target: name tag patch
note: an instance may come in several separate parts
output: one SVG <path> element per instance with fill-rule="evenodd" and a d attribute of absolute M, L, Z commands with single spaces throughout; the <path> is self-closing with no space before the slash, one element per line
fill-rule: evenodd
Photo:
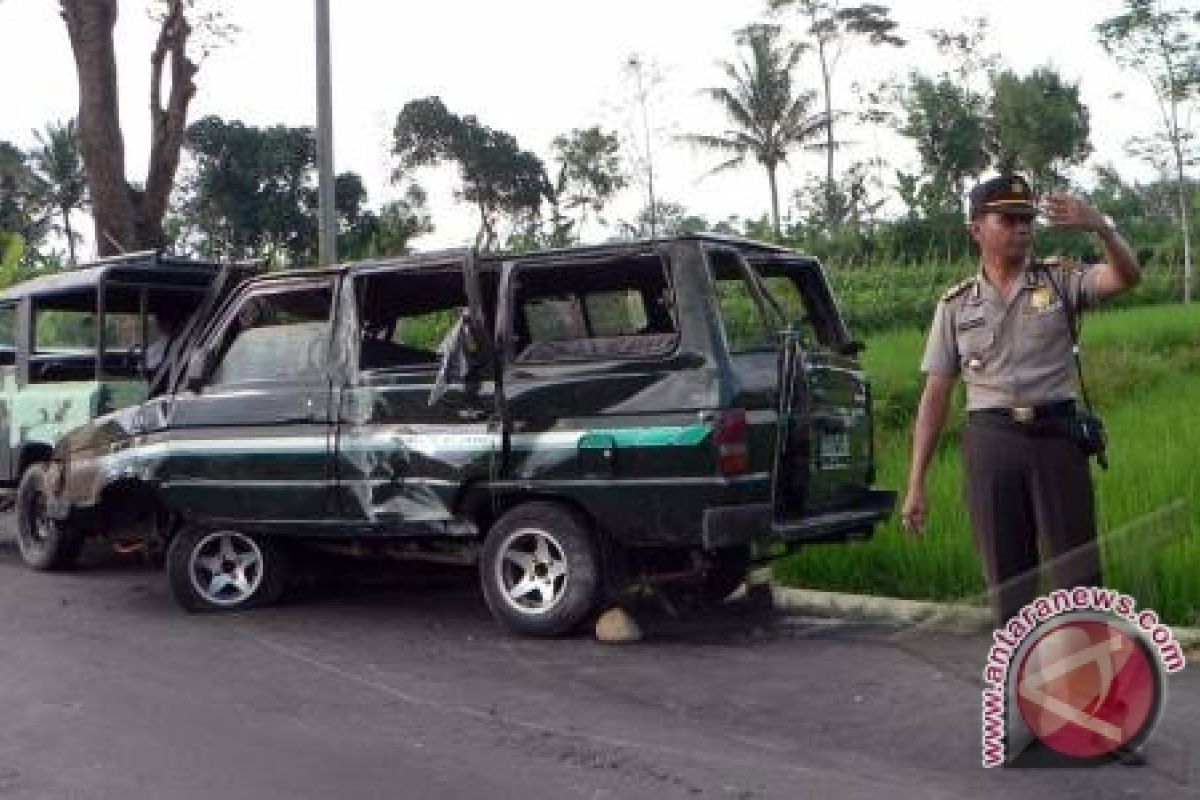
<path fill-rule="evenodd" d="M 959 331 L 968 331 L 982 326 L 986 323 L 984 317 L 980 316 L 979 317 L 969 318 L 961 318 L 958 320 L 957 329 Z"/>

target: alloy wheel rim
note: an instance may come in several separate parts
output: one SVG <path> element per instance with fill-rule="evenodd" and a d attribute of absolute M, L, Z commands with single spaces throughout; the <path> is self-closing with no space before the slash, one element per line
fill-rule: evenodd
<path fill-rule="evenodd" d="M 235 606 L 248 600 L 258 590 L 263 578 L 264 555 L 258 544 L 248 536 L 234 531 L 221 531 L 208 534 L 190 550 L 188 569 L 192 586 L 205 601 L 218 606 Z"/>
<path fill-rule="evenodd" d="M 499 557 L 495 566 L 499 585 L 505 600 L 509 606 L 520 613 L 530 615 L 543 615 L 555 608 L 566 592 L 569 582 L 569 567 L 562 544 L 549 532 L 536 528 L 523 528 L 510 533 L 499 549 Z"/>

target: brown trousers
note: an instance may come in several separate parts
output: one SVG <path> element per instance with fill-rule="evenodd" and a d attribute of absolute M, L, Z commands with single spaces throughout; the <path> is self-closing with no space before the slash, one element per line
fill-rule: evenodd
<path fill-rule="evenodd" d="M 1093 491 L 1088 459 L 1078 445 L 1059 431 L 1023 428 L 1019 423 L 971 420 L 965 428 L 963 442 L 968 510 L 986 579 L 993 618 L 999 628 L 1039 594 L 1039 552 L 1050 571 L 1051 589 L 1101 585 L 1102 569 L 1096 530 Z"/>

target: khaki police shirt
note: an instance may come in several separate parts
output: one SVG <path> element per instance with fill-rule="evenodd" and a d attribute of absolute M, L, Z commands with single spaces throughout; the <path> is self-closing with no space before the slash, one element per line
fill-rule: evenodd
<path fill-rule="evenodd" d="M 922 372 L 952 376 L 961 375 L 966 386 L 968 409 L 1043 405 L 1076 397 L 1076 385 L 1072 346 L 1065 309 L 1051 279 L 1069 299 L 1075 311 L 1097 305 L 1096 270 L 1086 270 L 1073 261 L 1038 262 L 1026 269 L 1011 300 L 1006 301 L 981 273 L 947 291 L 937 306 L 922 361 Z"/>

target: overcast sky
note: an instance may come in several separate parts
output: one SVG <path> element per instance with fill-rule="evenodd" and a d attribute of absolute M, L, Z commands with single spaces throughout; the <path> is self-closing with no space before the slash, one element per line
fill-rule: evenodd
<path fill-rule="evenodd" d="M 483 123 L 508 131 L 548 161 L 550 141 L 559 133 L 594 124 L 625 130 L 633 85 L 624 65 L 633 52 L 656 64 L 663 79 L 649 110 L 658 133 L 655 158 L 659 196 L 717 221 L 731 215 L 755 217 L 767 212 L 766 178 L 752 164 L 740 172 L 704 177 L 716 158 L 671 140 L 674 133 L 719 131 L 726 121 L 699 89 L 721 83 L 716 62 L 736 56 L 732 32 L 764 17 L 765 0 L 610 0 L 602 4 L 547 0 L 442 0 L 425 3 L 336 0 L 331 2 L 336 170 L 354 170 L 364 176 L 373 206 L 398 196 L 400 188 L 390 185 L 389 135 L 397 112 L 410 99 L 439 94 L 452 111 L 476 114 Z M 924 32 L 933 26 L 960 27 L 964 17 L 986 16 L 992 33 L 989 47 L 1020 73 L 1048 63 L 1079 84 L 1091 113 L 1094 154 L 1078 176 L 1086 182 L 1095 165 L 1116 161 L 1133 177 L 1140 168 L 1122 157 L 1122 145 L 1133 134 L 1150 132 L 1157 123 L 1157 111 L 1147 83 L 1136 75 L 1123 73 L 1095 43 L 1094 24 L 1120 10 L 1120 0 L 955 0 L 897 0 L 890 5 L 910 46 L 901 50 L 858 45 L 844 56 L 834 100 L 842 109 L 853 106 L 849 83 L 944 68 Z M 242 29 L 233 42 L 214 52 L 201 66 L 191 119 L 212 113 L 251 124 L 315 124 L 312 0 L 208 0 Z M 33 144 L 32 128 L 76 114 L 77 88 L 70 48 L 55 0 L 0 0 L 0 138 L 26 148 Z M 148 58 L 155 31 L 140 0 L 123 0 L 117 35 L 122 118 L 130 179 L 144 177 L 148 137 Z M 419 242 L 422 248 L 461 243 L 474 235 L 476 221 L 469 210 L 452 202 L 453 174 L 426 176 L 437 232 Z M 859 147 L 839 160 L 883 154 L 897 169 L 916 166 L 911 146 L 889 134 L 856 130 Z M 781 178 L 781 195 L 787 199 L 806 175 L 823 173 L 822 154 L 797 154 Z M 631 218 L 642 201 L 631 187 L 608 216 Z M 815 89 L 819 83 L 815 56 L 801 62 L 802 82 Z"/>

